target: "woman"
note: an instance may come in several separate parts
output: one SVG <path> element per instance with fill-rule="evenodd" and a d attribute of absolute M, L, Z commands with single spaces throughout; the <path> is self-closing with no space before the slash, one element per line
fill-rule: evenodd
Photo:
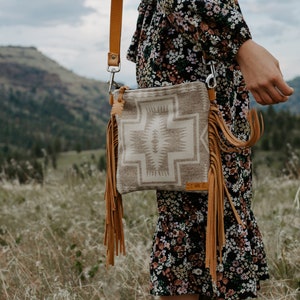
<path fill-rule="evenodd" d="M 257 102 L 264 105 L 286 101 L 293 91 L 283 80 L 277 60 L 267 51 L 252 40 L 249 30 L 244 20 L 237 0 L 220 1 L 216 0 L 141 0 L 136 30 L 128 54 L 128 59 L 136 63 L 137 81 L 140 88 L 178 84 L 189 81 L 204 80 L 207 74 L 207 68 L 202 61 L 203 52 L 217 63 L 217 100 L 219 108 L 230 129 L 238 138 L 245 139 L 248 133 L 245 115 L 249 108 L 248 91 L 251 91 Z M 225 198 L 225 222 L 226 244 L 223 250 L 223 261 L 218 266 L 216 283 L 212 283 L 209 272 L 205 267 L 205 240 L 207 205 L 207 197 L 201 194 L 178 192 L 157 191 L 157 197 L 159 217 L 155 234 L 150 265 L 152 294 L 161 296 L 161 300 L 232 299 L 245 299 L 249 297 L 256 297 L 260 281 L 268 278 L 268 269 L 261 235 L 251 209 L 252 188 L 250 151 L 246 150 L 239 154 L 222 153 L 222 158 L 224 177 L 237 211 L 246 228 L 238 225 L 228 203 Z"/>

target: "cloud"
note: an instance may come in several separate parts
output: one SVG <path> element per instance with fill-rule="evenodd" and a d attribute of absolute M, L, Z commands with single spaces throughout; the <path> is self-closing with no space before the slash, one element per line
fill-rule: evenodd
<path fill-rule="evenodd" d="M 252 33 L 253 39 L 266 48 L 279 60 L 284 75 L 288 80 L 300 75 L 300 60 L 299 56 L 300 42 L 300 29 L 300 4 L 299 0 L 291 0 L 287 1 L 277 0 L 245 0 L 240 2 L 243 13 Z"/>
<path fill-rule="evenodd" d="M 32 0 L 28 1 L 22 0 L 0 0 L 0 45 L 12 45 L 35 46 L 42 52 L 62 65 L 80 75 L 105 81 L 109 78 L 109 74 L 106 72 L 109 32 L 110 0 Z M 300 36 L 299 28 L 300 24 L 300 0 L 291 0 L 284 2 L 280 0 L 241 0 L 240 5 L 255 40 L 264 46 L 279 59 L 284 72 L 289 79 L 300 73 L 297 67 L 300 63 L 298 56 Z M 121 71 L 116 77 L 117 81 L 123 82 L 131 86 L 135 85 L 135 64 L 126 60 L 126 52 L 136 25 L 137 10 L 140 0 L 123 0 L 124 8 L 122 34 Z"/>
<path fill-rule="evenodd" d="M 16 0 L 0 0 L 1 11 L 0 14 L 0 26 L 14 26 L 18 25 L 33 26 L 46 26 L 55 25 L 63 23 L 70 24 L 77 24 L 82 16 L 89 14 L 93 11 L 91 8 L 84 5 L 84 0 L 32 0 L 28 1 Z"/>
<path fill-rule="evenodd" d="M 0 14 L 0 45 L 7 45 L 35 46 L 46 55 L 55 60 L 65 67 L 83 76 L 100 79 L 105 81 L 109 79 L 109 75 L 106 71 L 107 67 L 107 58 L 109 35 L 109 27 L 110 1 L 98 0 L 31 0 L 26 3 L 21 0 L 0 0 L 1 9 Z M 126 62 L 126 50 L 129 45 L 130 40 L 134 30 L 137 13 L 138 0 L 128 0 L 124 6 L 122 38 L 122 72 L 118 73 L 117 80 L 125 82 L 129 79 L 129 84 L 134 84 L 135 80 L 135 68 L 133 63 Z"/>
<path fill-rule="evenodd" d="M 260 18 L 264 17 L 266 25 L 270 21 L 277 23 L 281 23 L 283 27 L 290 26 L 295 27 L 300 25 L 300 17 L 299 19 L 300 9 L 299 0 L 289 0 L 288 2 L 280 0 L 263 0 L 265 1 L 257 0 L 245 0 L 240 2 L 243 12 L 245 12 L 252 18 L 250 19 Z"/>

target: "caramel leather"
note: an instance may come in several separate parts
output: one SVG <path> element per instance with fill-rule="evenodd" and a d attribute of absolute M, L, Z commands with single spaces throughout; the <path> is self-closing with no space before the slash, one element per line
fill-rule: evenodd
<path fill-rule="evenodd" d="M 121 38 L 122 24 L 123 0 L 111 0 L 110 29 L 109 49 L 108 58 L 108 66 L 112 66 L 114 67 L 119 66 L 120 62 L 120 52 Z"/>
<path fill-rule="evenodd" d="M 121 116 L 122 112 L 124 108 L 125 101 L 123 99 L 123 95 L 125 91 L 125 90 L 130 89 L 126 86 L 122 86 L 119 90 L 119 95 L 118 99 L 114 100 L 112 95 L 111 95 L 113 100 L 110 100 L 110 101 L 112 104 L 111 115 L 116 115 Z"/>
<path fill-rule="evenodd" d="M 120 55 L 119 55 L 115 53 L 108 53 L 108 66 L 111 66 L 118 67 L 120 63 Z"/>
<path fill-rule="evenodd" d="M 185 187 L 186 191 L 207 191 L 208 189 L 208 183 L 206 182 L 187 182 Z"/>
<path fill-rule="evenodd" d="M 118 130 L 115 115 L 112 115 L 107 126 L 106 157 L 107 161 L 106 178 L 106 185 L 104 198 L 106 202 L 106 218 L 105 231 L 104 244 L 107 248 L 106 259 L 106 265 L 114 265 L 114 255 L 122 254 L 126 255 L 123 225 L 123 212 L 122 197 L 116 188 L 116 168 L 117 164 L 118 142 Z"/>
<path fill-rule="evenodd" d="M 241 141 L 234 136 L 228 128 L 218 109 L 215 99 L 215 94 L 209 91 L 210 99 L 211 103 L 208 122 L 208 133 L 210 156 L 210 167 L 208 177 L 208 207 L 207 218 L 206 241 L 206 256 L 205 263 L 207 268 L 209 268 L 212 279 L 215 283 L 217 280 L 217 266 L 218 256 L 221 263 L 222 261 L 222 249 L 225 244 L 224 217 L 224 201 L 226 196 L 231 206 L 233 212 L 238 223 L 243 227 L 245 227 L 240 218 L 235 208 L 231 197 L 225 184 L 222 170 L 221 151 L 230 152 L 239 152 L 246 148 L 254 145 L 259 139 L 263 132 L 263 121 L 254 109 L 250 111 L 247 118 L 250 126 L 250 138 L 246 141 Z M 224 137 L 221 137 L 221 132 Z"/>

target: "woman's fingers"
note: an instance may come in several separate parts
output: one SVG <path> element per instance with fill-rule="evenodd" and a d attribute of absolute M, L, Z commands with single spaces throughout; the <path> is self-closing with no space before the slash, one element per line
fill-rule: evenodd
<path fill-rule="evenodd" d="M 285 102 L 289 99 L 289 96 L 283 95 L 283 94 L 276 86 L 272 86 L 269 88 L 249 89 L 249 90 L 252 94 L 257 102 L 262 105 L 270 105 Z"/>
<path fill-rule="evenodd" d="M 292 95 L 294 91 L 295 90 L 291 87 L 282 79 L 283 80 L 278 81 L 275 86 L 278 92 L 282 95 L 286 97 L 288 97 Z"/>
<path fill-rule="evenodd" d="M 274 100 L 269 94 L 269 93 L 261 89 L 259 90 L 250 90 L 250 91 L 255 99 L 257 103 L 258 103 L 262 105 L 269 105 L 274 104 Z"/>

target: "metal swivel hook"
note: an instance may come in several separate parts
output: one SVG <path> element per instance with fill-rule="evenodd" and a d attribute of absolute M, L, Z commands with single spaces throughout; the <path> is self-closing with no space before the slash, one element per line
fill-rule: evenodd
<path fill-rule="evenodd" d="M 206 64 L 210 66 L 210 69 L 211 73 L 207 76 L 206 81 L 207 87 L 211 89 L 215 88 L 217 86 L 216 73 L 215 66 L 216 62 L 214 61 L 210 61 Z"/>
<path fill-rule="evenodd" d="M 120 70 L 120 68 L 118 67 L 109 67 L 108 66 L 107 71 L 110 72 L 110 80 L 108 82 L 109 86 L 108 90 L 110 95 L 113 90 L 113 89 L 117 89 L 121 87 L 120 86 L 114 79 L 115 73 L 119 72 Z"/>

